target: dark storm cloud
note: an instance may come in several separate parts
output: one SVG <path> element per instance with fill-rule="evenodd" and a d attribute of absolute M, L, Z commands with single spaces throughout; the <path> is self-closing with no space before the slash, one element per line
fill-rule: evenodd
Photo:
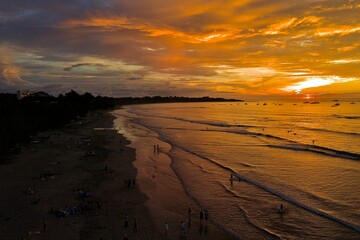
<path fill-rule="evenodd" d="M 75 64 L 64 68 L 63 70 L 66 71 L 71 71 L 75 68 L 78 68 L 84 66 L 92 66 L 100 68 L 105 68 L 109 66 L 109 65 L 102 64 L 98 63 L 78 63 L 80 64 Z"/>

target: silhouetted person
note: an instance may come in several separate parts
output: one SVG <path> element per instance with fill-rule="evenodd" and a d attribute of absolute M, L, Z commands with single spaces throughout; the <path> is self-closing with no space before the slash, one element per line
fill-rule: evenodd
<path fill-rule="evenodd" d="M 138 219 L 134 218 L 134 222 L 133 231 L 135 234 L 137 231 L 137 220 Z"/>
<path fill-rule="evenodd" d="M 129 224 L 128 214 L 125 215 L 124 227 L 126 228 L 130 225 Z"/>
<path fill-rule="evenodd" d="M 167 222 L 166 221 L 164 226 L 165 228 L 165 235 L 169 234 L 168 233 L 169 227 Z"/>
<path fill-rule="evenodd" d="M 188 209 L 188 227 L 192 226 L 191 225 L 191 214 L 192 210 L 190 206 Z"/>
<path fill-rule="evenodd" d="M 204 216 L 203 213 L 203 212 L 201 209 L 200 214 L 200 222 L 202 225 Z"/>
<path fill-rule="evenodd" d="M 180 231 L 181 235 L 180 234 L 181 238 L 182 238 L 185 233 L 185 222 L 181 221 L 180 223 L 180 227 L 181 233 Z"/>
<path fill-rule="evenodd" d="M 208 214 L 208 210 L 205 210 L 205 215 L 206 227 L 207 225 L 209 215 Z M 206 229 L 205 228 L 205 230 L 206 230 Z"/>
<path fill-rule="evenodd" d="M 281 203 L 279 208 L 279 212 L 282 213 L 285 211 L 284 205 Z"/>
<path fill-rule="evenodd" d="M 47 224 L 45 218 L 43 218 L 43 233 L 46 233 Z"/>

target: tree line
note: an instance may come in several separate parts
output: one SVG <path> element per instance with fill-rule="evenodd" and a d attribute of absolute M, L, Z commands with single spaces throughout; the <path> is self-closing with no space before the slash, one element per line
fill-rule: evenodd
<path fill-rule="evenodd" d="M 141 104 L 157 103 L 188 102 L 242 102 L 243 100 L 232 99 L 218 98 L 214 98 L 206 96 L 207 97 L 188 97 L 168 96 L 169 97 L 156 96 L 150 97 L 152 96 L 148 96 L 144 97 L 133 97 L 115 98 L 114 100 L 116 105 L 120 105 Z"/>
<path fill-rule="evenodd" d="M 36 93 L 18 100 L 16 94 L 0 94 L 0 152 L 8 151 L 16 146 L 16 144 L 28 140 L 30 136 L 44 130 L 59 128 L 72 121 L 84 116 L 91 110 L 106 109 L 114 107 L 114 102 L 113 98 L 98 96 L 96 97 L 89 93 L 81 95 L 74 91 L 71 91 L 63 95 L 61 94 L 57 97 L 51 96 L 47 94 L 40 96 Z"/>

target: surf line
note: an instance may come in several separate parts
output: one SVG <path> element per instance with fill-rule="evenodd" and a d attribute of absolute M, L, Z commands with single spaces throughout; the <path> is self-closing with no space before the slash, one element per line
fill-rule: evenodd
<path fill-rule="evenodd" d="M 233 174 L 240 180 L 248 183 L 264 190 L 275 195 L 280 198 L 297 206 L 303 208 L 303 209 L 308 211 L 319 216 L 323 217 L 341 224 L 356 231 L 360 233 L 360 227 L 352 223 L 339 218 L 331 215 L 325 212 L 306 205 L 302 203 L 301 203 L 294 199 L 281 193 L 281 192 L 271 189 L 255 181 L 249 179 L 239 174 L 234 172 Z"/>
<path fill-rule="evenodd" d="M 285 195 L 278 191 L 269 188 L 255 181 L 249 179 L 239 174 L 229 167 L 223 165 L 219 163 L 212 159 L 203 156 L 195 152 L 190 151 L 180 146 L 173 142 L 169 141 L 166 137 L 159 133 L 153 128 L 147 126 L 147 128 L 159 134 L 158 138 L 168 143 L 172 146 L 199 157 L 212 163 L 220 167 L 233 173 L 238 179 L 248 183 L 257 187 L 278 197 L 299 207 L 312 213 L 336 222 L 356 231 L 356 232 L 360 233 L 360 227 L 354 224 L 339 218 L 326 213 L 318 209 L 316 209 L 301 203 L 294 199 Z"/>

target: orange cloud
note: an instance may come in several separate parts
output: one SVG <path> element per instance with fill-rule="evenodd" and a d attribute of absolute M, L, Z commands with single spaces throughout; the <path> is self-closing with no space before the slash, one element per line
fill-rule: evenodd
<path fill-rule="evenodd" d="M 341 83 L 355 81 L 359 79 L 357 78 L 344 78 L 337 76 L 317 76 L 315 77 L 308 77 L 303 81 L 281 88 L 281 90 L 288 92 L 294 92 L 299 93 L 303 90 L 305 89 L 317 87 L 330 85 L 336 83 Z"/>
<path fill-rule="evenodd" d="M 77 83 L 100 83 L 121 88 L 128 86 L 128 81 L 132 81 L 131 89 L 135 91 L 139 89 L 144 92 L 157 89 L 166 91 L 175 86 L 177 89 L 187 91 L 191 88 L 206 91 L 241 93 L 289 93 L 315 87 L 330 89 L 335 84 L 345 83 L 354 84 L 354 79 L 360 79 L 360 73 L 353 65 L 358 64 L 359 48 L 358 37 L 360 26 L 357 22 L 358 4 L 350 3 L 344 4 L 334 0 L 325 1 L 317 0 L 271 1 L 267 0 L 223 1 L 208 1 L 204 0 L 182 1 L 174 0 L 168 1 L 155 0 L 151 1 L 88 1 L 86 9 L 71 11 L 67 8 L 45 9 L 38 11 L 33 11 L 25 16 L 18 14 L 16 21 L 7 20 L 7 28 L 0 28 L 0 39 L 18 46 L 16 53 L 9 63 L 19 69 L 2 69 L 2 78 L 13 79 L 17 76 L 45 83 L 52 81 L 59 83 L 78 85 Z M 8 49 L 6 54 L 0 54 L 1 60 L 10 55 Z M 58 17 L 45 19 L 46 14 Z M 71 7 L 79 5 L 76 0 Z M 39 11 L 44 15 L 36 15 Z M 63 71 L 73 69 L 77 71 Z"/>
<path fill-rule="evenodd" d="M 351 51 L 355 49 L 360 46 L 360 43 L 356 43 L 346 46 L 337 48 L 338 51 L 342 52 L 346 52 Z"/>
<path fill-rule="evenodd" d="M 322 18 L 314 16 L 307 16 L 309 17 L 300 18 L 300 19 L 295 17 L 288 19 L 285 20 L 281 22 L 273 24 L 260 32 L 262 32 L 266 35 L 284 34 L 285 33 L 289 30 L 299 26 L 302 25 L 311 25 L 316 24 L 320 22 Z"/>
<path fill-rule="evenodd" d="M 331 28 L 327 28 L 319 29 L 315 34 L 315 36 L 323 37 L 339 35 L 339 36 L 343 36 L 346 35 L 360 32 L 360 25 L 356 26 L 338 26 Z"/>
<path fill-rule="evenodd" d="M 113 32 L 120 31 L 125 29 L 130 30 L 136 30 L 142 32 L 144 32 L 146 36 L 153 37 L 167 36 L 180 39 L 182 41 L 192 43 L 215 42 L 221 41 L 233 38 L 236 36 L 236 32 L 232 30 L 222 30 L 216 31 L 206 34 L 189 34 L 185 32 L 173 29 L 167 26 L 156 25 L 152 23 L 139 19 L 131 19 L 124 17 L 92 17 L 84 19 L 77 19 L 65 21 L 57 25 L 58 28 L 71 28 L 92 27 L 97 29 L 100 31 L 106 31 Z"/>

